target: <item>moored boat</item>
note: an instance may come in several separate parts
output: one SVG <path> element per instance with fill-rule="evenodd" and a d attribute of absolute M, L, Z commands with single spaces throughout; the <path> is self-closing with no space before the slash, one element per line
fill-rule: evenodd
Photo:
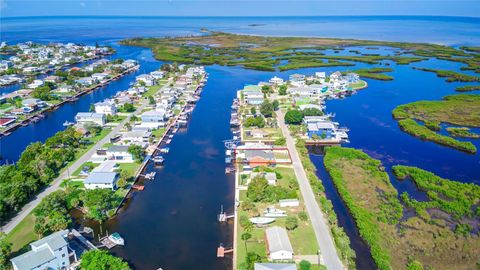
<path fill-rule="evenodd" d="M 267 217 L 273 218 L 276 217 L 285 217 L 287 216 L 286 211 L 285 211 L 271 207 L 270 207 L 265 210 L 264 211 L 264 216 Z"/>
<path fill-rule="evenodd" d="M 249 219 L 253 224 L 258 225 L 264 225 L 269 224 L 275 221 L 277 219 L 270 217 L 254 217 Z"/>
<path fill-rule="evenodd" d="M 123 237 L 121 237 L 119 233 L 116 232 L 108 236 L 108 239 L 112 242 L 118 245 L 124 245 L 125 243 Z"/>

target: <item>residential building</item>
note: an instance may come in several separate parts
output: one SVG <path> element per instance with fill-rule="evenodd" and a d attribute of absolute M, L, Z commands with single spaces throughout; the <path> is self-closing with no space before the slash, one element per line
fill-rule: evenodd
<path fill-rule="evenodd" d="M 298 207 L 299 205 L 299 201 L 296 199 L 283 199 L 278 201 L 280 202 L 279 203 L 280 207 Z"/>
<path fill-rule="evenodd" d="M 81 112 L 79 112 L 75 117 L 75 121 L 78 123 L 84 124 L 89 123 L 93 123 L 98 125 L 103 126 L 106 124 L 106 118 L 105 114 L 101 113 Z"/>
<path fill-rule="evenodd" d="M 76 258 L 75 251 L 69 249 L 67 240 L 68 234 L 68 230 L 63 230 L 51 234 L 30 244 L 32 250 L 25 253 L 12 259 L 11 258 L 12 265 L 14 270 L 32 270 L 55 269 L 66 269 L 70 264 L 69 253 L 72 252 Z"/>
<path fill-rule="evenodd" d="M 112 100 L 107 99 L 102 102 L 99 102 L 94 104 L 95 108 L 95 112 L 101 114 L 111 115 L 115 115 L 117 112 L 117 108 L 115 104 Z"/>
<path fill-rule="evenodd" d="M 88 177 L 84 180 L 84 185 L 86 189 L 107 189 L 116 190 L 117 188 L 117 183 L 119 178 L 119 174 L 117 172 L 99 171 L 101 172 L 96 171 L 95 172 L 91 172 Z"/>
<path fill-rule="evenodd" d="M 128 152 L 129 145 L 113 145 L 108 148 L 105 153 L 107 157 L 108 160 L 115 160 L 119 162 L 133 162 L 134 160 L 132 154 Z"/>
<path fill-rule="evenodd" d="M 266 241 L 268 253 L 270 260 L 293 260 L 293 256 L 294 252 L 287 233 L 286 229 L 277 226 L 273 226 L 266 229 L 265 233 L 266 235 Z"/>
<path fill-rule="evenodd" d="M 284 84 L 284 80 L 281 78 L 275 76 L 269 80 L 269 83 L 276 85 L 280 85 Z"/>
<path fill-rule="evenodd" d="M 245 158 L 249 165 L 249 166 L 253 168 L 259 166 L 265 166 L 271 164 L 275 161 L 274 154 L 272 150 L 245 150 Z"/>
<path fill-rule="evenodd" d="M 294 263 L 255 263 L 254 266 L 254 270 L 297 270 L 296 264 Z"/>

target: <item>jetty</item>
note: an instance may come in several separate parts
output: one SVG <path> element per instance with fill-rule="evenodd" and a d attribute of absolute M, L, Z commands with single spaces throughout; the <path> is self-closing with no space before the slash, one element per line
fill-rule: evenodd
<path fill-rule="evenodd" d="M 220 245 L 217 249 L 217 256 L 218 258 L 222 258 L 225 257 L 225 254 L 232 253 L 234 252 L 234 249 L 233 248 L 227 249 L 221 244 Z"/>

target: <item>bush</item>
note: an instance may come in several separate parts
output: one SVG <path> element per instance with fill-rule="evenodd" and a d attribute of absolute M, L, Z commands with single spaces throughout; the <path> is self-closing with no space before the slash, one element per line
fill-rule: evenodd
<path fill-rule="evenodd" d="M 286 218 L 285 225 L 287 230 L 293 230 L 297 228 L 298 226 L 298 220 L 297 218 L 293 216 L 290 216 Z"/>
<path fill-rule="evenodd" d="M 308 220 L 308 216 L 306 212 L 304 211 L 302 211 L 298 213 L 298 218 L 302 221 L 306 221 Z"/>
<path fill-rule="evenodd" d="M 309 261 L 303 260 L 299 263 L 299 266 L 300 270 L 310 270 L 311 268 L 311 263 Z"/>
<path fill-rule="evenodd" d="M 285 123 L 290 124 L 299 124 L 301 123 L 303 119 L 303 113 L 297 110 L 289 110 L 285 115 Z"/>

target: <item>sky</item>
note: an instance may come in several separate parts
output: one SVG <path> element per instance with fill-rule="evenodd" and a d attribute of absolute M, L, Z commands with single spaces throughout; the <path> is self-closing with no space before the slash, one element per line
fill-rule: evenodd
<path fill-rule="evenodd" d="M 1 18 L 12 17 L 37 16 L 151 16 L 324 16 L 345 15 L 349 16 L 358 15 L 420 15 L 480 17 L 480 0 L 439 1 L 431 0 L 371 0 L 367 1 L 361 0 L 356 1 L 348 0 L 292 0 L 288 1 L 268 0 L 259 1 L 247 0 L 135 0 L 128 1 L 122 0 L 49 0 L 45 1 L 35 0 L 0 0 L 0 14 Z"/>

